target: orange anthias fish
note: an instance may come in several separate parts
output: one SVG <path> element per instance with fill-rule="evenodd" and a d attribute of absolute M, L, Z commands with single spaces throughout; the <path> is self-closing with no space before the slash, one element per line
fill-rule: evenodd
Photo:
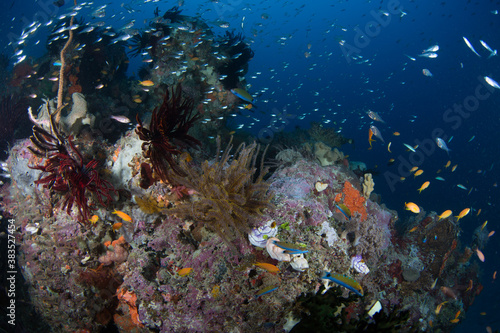
<path fill-rule="evenodd" d="M 446 163 L 445 168 L 448 168 L 451 164 L 451 160 L 450 160 Z"/>
<path fill-rule="evenodd" d="M 418 170 L 418 168 L 419 167 L 415 166 L 413 167 L 408 171 L 413 172 L 414 172 Z"/>
<path fill-rule="evenodd" d="M 372 142 L 376 141 L 373 139 L 372 138 L 374 134 L 371 128 L 369 130 L 369 137 L 368 139 L 369 143 L 371 149 L 372 147 Z"/>
<path fill-rule="evenodd" d="M 393 135 L 396 136 L 400 136 L 400 133 L 398 132 L 393 132 Z"/>
<path fill-rule="evenodd" d="M 119 216 L 119 217 L 125 221 L 130 222 L 132 222 L 132 218 L 128 215 L 121 211 L 117 211 L 116 208 L 113 212 L 113 214 L 115 214 Z"/>
<path fill-rule="evenodd" d="M 139 81 L 139 83 L 141 86 L 148 87 L 154 86 L 154 82 L 150 80 L 147 80 L 143 81 Z"/>
<path fill-rule="evenodd" d="M 430 184 L 429 180 L 428 182 L 427 180 L 426 183 L 425 181 L 419 189 L 418 190 L 420 194 L 423 190 L 427 189 Z"/>
<path fill-rule="evenodd" d="M 470 208 L 465 208 L 467 209 L 464 209 L 460 212 L 458 216 L 456 216 L 457 220 L 457 222 L 462 218 L 466 216 L 470 211 Z"/>
<path fill-rule="evenodd" d="M 419 170 L 417 170 L 414 174 L 414 178 L 423 174 L 424 171 L 421 169 Z"/>
<path fill-rule="evenodd" d="M 115 232 L 121 228 L 123 224 L 119 222 L 115 223 L 114 223 L 112 227 Z"/>
<path fill-rule="evenodd" d="M 179 276 L 183 277 L 189 275 L 193 270 L 193 268 L 183 268 L 181 269 L 177 272 Z"/>
<path fill-rule="evenodd" d="M 451 216 L 452 212 L 451 210 L 447 210 L 445 211 L 440 215 L 438 216 L 439 220 L 438 221 L 442 219 L 444 219 L 450 216 Z"/>
<path fill-rule="evenodd" d="M 420 208 L 415 203 L 411 202 L 407 203 L 405 203 L 405 209 L 417 214 L 420 212 Z"/>
<path fill-rule="evenodd" d="M 271 273 L 277 273 L 280 271 L 278 267 L 272 264 L 266 263 L 262 263 L 258 262 L 254 264 L 256 266 L 266 270 L 267 271 Z"/>

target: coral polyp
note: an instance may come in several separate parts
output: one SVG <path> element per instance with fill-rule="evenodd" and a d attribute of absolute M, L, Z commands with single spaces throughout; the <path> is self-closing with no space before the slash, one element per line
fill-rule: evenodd
<path fill-rule="evenodd" d="M 144 157 L 149 158 L 156 175 L 164 182 L 168 182 L 168 171 L 170 168 L 176 173 L 185 177 L 186 174 L 178 165 L 173 156 L 180 154 L 182 146 L 189 146 L 193 147 L 200 146 L 201 142 L 187 133 L 193 125 L 202 115 L 193 113 L 194 102 L 191 98 L 182 98 L 182 89 L 179 84 L 176 88 L 172 88 L 171 93 L 171 97 L 167 89 L 162 105 L 156 108 L 153 112 L 150 124 L 149 129 L 145 128 L 138 115 L 137 118 L 138 125 L 136 129 L 137 134 L 141 140 L 146 141 L 142 146 Z"/>
<path fill-rule="evenodd" d="M 33 136 L 29 139 L 35 147 L 27 147 L 33 154 L 39 157 L 45 158 L 44 163 L 39 165 L 31 166 L 31 168 L 43 171 L 39 178 L 35 183 L 37 185 L 43 185 L 43 187 L 63 195 L 63 200 L 60 207 L 70 215 L 75 204 L 78 211 L 78 221 L 82 223 L 88 223 L 92 209 L 89 203 L 88 193 L 94 194 L 101 205 L 106 206 L 113 200 L 111 194 L 114 190 L 112 185 L 107 181 L 101 178 L 98 171 L 99 162 L 93 159 L 86 163 L 82 155 L 73 143 L 71 136 L 65 138 L 58 130 L 58 128 L 51 116 L 51 123 L 53 135 L 49 133 L 40 127 L 36 126 L 33 129 Z"/>

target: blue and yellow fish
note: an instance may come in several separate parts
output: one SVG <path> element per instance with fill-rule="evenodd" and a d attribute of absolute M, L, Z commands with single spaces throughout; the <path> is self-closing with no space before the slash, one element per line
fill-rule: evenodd
<path fill-rule="evenodd" d="M 307 250 L 305 250 L 297 245 L 289 243 L 283 242 L 273 241 L 274 244 L 279 247 L 285 250 L 284 253 L 289 254 L 300 254 L 310 252 Z"/>
<path fill-rule="evenodd" d="M 335 207 L 349 220 L 351 220 L 351 213 L 349 209 L 346 205 L 342 204 L 335 204 Z"/>
<path fill-rule="evenodd" d="M 272 286 L 265 287 L 258 291 L 256 295 L 255 294 L 255 298 L 257 298 L 264 295 L 269 293 L 279 288 L 279 285 L 270 285 Z"/>
<path fill-rule="evenodd" d="M 325 271 L 322 278 L 331 281 L 340 285 L 344 287 L 353 292 L 359 296 L 363 296 L 364 294 L 363 288 L 361 286 L 358 282 L 353 279 L 340 274 L 334 274 Z"/>

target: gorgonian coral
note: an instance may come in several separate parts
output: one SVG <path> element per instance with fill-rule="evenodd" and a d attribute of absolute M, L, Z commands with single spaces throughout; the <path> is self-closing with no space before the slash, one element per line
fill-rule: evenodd
<path fill-rule="evenodd" d="M 90 193 L 96 196 L 101 205 L 105 206 L 113 200 L 111 194 L 114 190 L 111 184 L 100 177 L 98 170 L 99 161 L 93 159 L 85 163 L 82 155 L 75 146 L 72 141 L 72 137 L 65 138 L 59 131 L 54 121 L 52 115 L 51 120 L 51 124 L 53 135 L 40 127 L 36 126 L 33 127 L 33 134 L 30 139 L 34 147 L 27 147 L 34 155 L 45 159 L 44 163 L 29 167 L 42 171 L 39 179 L 35 182 L 36 186 L 41 184 L 46 188 L 63 195 L 63 200 L 61 207 L 70 215 L 74 204 L 78 209 L 78 220 L 82 223 L 88 223 L 92 208 L 90 207 L 88 195 Z"/>
<path fill-rule="evenodd" d="M 270 185 L 262 179 L 267 172 L 267 168 L 263 168 L 262 163 L 260 173 L 256 176 L 256 159 L 258 154 L 259 146 L 255 143 L 248 146 L 243 144 L 239 146 L 232 160 L 230 153 L 232 148 L 231 141 L 221 156 L 217 154 L 215 161 L 211 163 L 207 161 L 203 163 L 200 170 L 188 164 L 185 159 L 181 159 L 180 166 L 186 175 L 185 177 L 172 174 L 171 176 L 176 182 L 196 191 L 199 200 L 180 203 L 170 211 L 181 217 L 190 217 L 199 222 L 204 223 L 207 228 L 216 232 L 228 245 L 236 238 L 245 238 L 249 230 L 254 226 L 255 218 L 260 214 L 264 208 L 272 208 L 271 200 L 272 195 L 268 190 Z M 217 151 L 220 152 L 220 138 L 217 141 L 218 147 Z"/>
<path fill-rule="evenodd" d="M 201 142 L 187 133 L 193 125 L 201 116 L 200 114 L 193 114 L 194 101 L 189 98 L 182 98 L 182 89 L 179 84 L 176 89 L 172 88 L 171 98 L 167 89 L 162 105 L 154 110 L 152 116 L 149 129 L 145 128 L 138 115 L 136 117 L 138 124 L 136 132 L 141 140 L 146 141 L 142 146 L 144 157 L 149 158 L 156 174 L 163 182 L 168 182 L 168 171 L 171 167 L 178 175 L 186 175 L 186 173 L 180 168 L 175 160 L 174 156 L 181 153 L 181 147 L 187 145 L 193 147 L 201 145 Z"/>

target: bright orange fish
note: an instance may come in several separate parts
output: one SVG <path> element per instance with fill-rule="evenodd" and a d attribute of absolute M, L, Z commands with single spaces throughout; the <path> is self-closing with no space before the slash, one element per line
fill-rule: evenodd
<path fill-rule="evenodd" d="M 420 212 L 420 208 L 415 203 L 411 202 L 407 203 L 405 203 L 405 209 L 417 214 Z"/>
<path fill-rule="evenodd" d="M 420 194 L 423 190 L 427 189 L 430 184 L 430 183 L 431 182 L 427 181 L 423 183 L 422 186 L 416 191 L 419 191 Z"/>
<path fill-rule="evenodd" d="M 400 136 L 400 133 L 398 132 L 393 132 L 393 135 L 396 136 Z"/>
<path fill-rule="evenodd" d="M 193 268 L 183 268 L 181 269 L 177 272 L 179 276 L 183 277 L 188 275 L 192 272 Z"/>
<path fill-rule="evenodd" d="M 130 222 L 132 222 L 132 218 L 128 215 L 121 211 L 117 211 L 116 208 L 112 213 L 117 215 L 122 219 L 125 221 Z"/>
<path fill-rule="evenodd" d="M 451 160 L 450 160 L 446 163 L 445 168 L 448 168 L 451 164 Z"/>
<path fill-rule="evenodd" d="M 438 222 L 440 220 L 448 217 L 451 216 L 452 212 L 451 210 L 447 210 L 445 211 L 440 215 L 438 216 L 439 218 Z"/>
<path fill-rule="evenodd" d="M 414 178 L 423 174 L 424 171 L 421 169 L 419 170 L 417 170 L 414 174 Z"/>
<path fill-rule="evenodd" d="M 457 222 L 462 218 L 466 216 L 470 211 L 470 208 L 465 208 L 467 209 L 464 209 L 460 212 L 458 216 L 456 216 L 457 220 Z"/>
<path fill-rule="evenodd" d="M 371 128 L 369 130 L 369 137 L 368 139 L 369 143 L 371 149 L 372 147 L 372 142 L 376 141 L 373 139 L 372 138 L 374 134 Z"/>
<path fill-rule="evenodd" d="M 451 172 L 454 172 L 456 169 L 458 165 L 459 164 L 457 164 L 453 166 L 451 170 Z"/>
<path fill-rule="evenodd" d="M 408 171 L 412 172 L 416 172 L 415 171 L 419 169 L 417 168 L 419 167 L 415 166 L 413 167 Z"/>
<path fill-rule="evenodd" d="M 266 263 L 262 263 L 258 262 L 254 264 L 256 266 L 266 270 L 267 271 L 271 273 L 277 273 L 280 271 L 278 267 L 272 264 Z"/>
<path fill-rule="evenodd" d="M 141 86 L 148 87 L 154 86 L 154 82 L 150 80 L 147 80 L 143 81 L 139 81 L 139 83 Z"/>
<path fill-rule="evenodd" d="M 418 228 L 418 226 L 417 226 L 413 227 L 413 228 L 409 230 L 410 233 L 416 231 Z"/>
<path fill-rule="evenodd" d="M 115 223 L 114 223 L 112 227 L 113 231 L 115 231 L 115 232 L 121 228 L 123 224 L 119 222 Z"/>

